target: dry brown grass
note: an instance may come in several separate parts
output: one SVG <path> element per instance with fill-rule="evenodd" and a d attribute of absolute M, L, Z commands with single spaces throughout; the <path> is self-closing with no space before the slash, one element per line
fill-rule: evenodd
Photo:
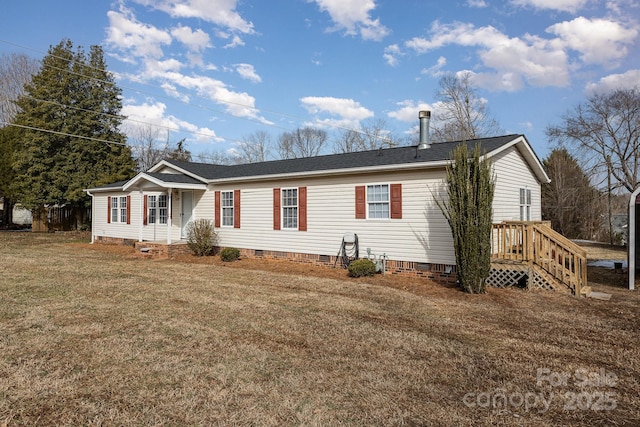
<path fill-rule="evenodd" d="M 225 266 L 212 258 L 156 261 L 138 259 L 126 248 L 73 243 L 75 236 L 0 232 L 0 425 L 530 425 L 639 425 L 640 353 L 638 346 L 640 296 L 608 283 L 594 284 L 594 289 L 614 294 L 611 302 L 579 298 L 548 292 L 489 289 L 486 295 L 470 295 L 428 282 L 377 276 L 374 280 L 347 279 L 345 271 L 247 260 Z M 595 375 L 603 370 L 617 376 L 616 385 L 579 386 L 576 369 Z M 464 404 L 485 392 L 494 397 L 499 390 L 512 398 L 512 403 L 494 409 Z M 538 368 L 569 375 L 566 385 L 536 384 Z M 517 405 L 519 396 L 553 396 L 548 411 Z M 586 409 L 586 399 L 596 400 L 604 393 L 614 393 L 615 410 Z M 571 393 L 582 398 L 574 411 L 564 408 Z"/>

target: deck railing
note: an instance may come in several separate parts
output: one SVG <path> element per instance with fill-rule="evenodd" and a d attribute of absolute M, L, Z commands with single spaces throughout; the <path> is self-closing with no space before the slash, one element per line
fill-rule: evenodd
<path fill-rule="evenodd" d="M 499 259 L 523 262 L 537 265 L 547 273 L 566 285 L 573 291 L 575 295 L 579 295 L 581 288 L 587 284 L 586 251 L 579 246 L 551 228 L 549 222 L 515 221 L 505 221 L 505 222 L 493 224 L 492 241 L 492 256 Z"/>

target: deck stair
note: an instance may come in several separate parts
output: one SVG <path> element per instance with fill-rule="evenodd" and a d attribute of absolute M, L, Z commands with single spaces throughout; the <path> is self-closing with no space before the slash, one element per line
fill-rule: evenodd
<path fill-rule="evenodd" d="M 506 221 L 493 225 L 492 238 L 492 252 L 491 271 L 486 284 L 499 287 L 507 287 L 517 285 L 529 288 L 539 288 L 566 292 L 570 292 L 577 296 L 587 296 L 591 289 L 587 286 L 586 251 L 575 243 L 553 230 L 547 222 L 517 221 Z"/>

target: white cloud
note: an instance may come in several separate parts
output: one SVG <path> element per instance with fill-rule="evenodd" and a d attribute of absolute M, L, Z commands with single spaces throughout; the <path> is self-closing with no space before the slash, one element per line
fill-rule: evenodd
<path fill-rule="evenodd" d="M 380 40 L 389 34 L 389 29 L 380 23 L 379 19 L 372 19 L 370 13 L 376 7 L 375 0 L 308 0 L 315 2 L 321 10 L 328 13 L 335 25 L 331 30 L 342 30 L 348 35 L 356 35 L 359 33 L 362 38 L 366 40 Z"/>
<path fill-rule="evenodd" d="M 199 28 L 195 32 L 189 27 L 180 25 L 171 30 L 171 35 L 185 45 L 191 52 L 199 52 L 211 46 L 209 35 Z"/>
<path fill-rule="evenodd" d="M 418 117 L 419 111 L 426 110 L 433 111 L 433 107 L 429 104 L 422 101 L 404 100 L 396 103 L 400 108 L 394 111 L 388 112 L 387 116 L 396 120 L 409 123 L 418 122 Z"/>
<path fill-rule="evenodd" d="M 582 60 L 586 63 L 594 63 L 607 65 L 611 61 L 615 61 L 627 55 L 627 45 L 632 45 L 637 37 L 638 33 L 638 28 L 626 28 L 620 23 L 605 19 L 588 19 L 581 16 L 576 19 L 555 24 L 547 28 L 547 32 L 557 35 L 565 46 L 580 53 Z"/>
<path fill-rule="evenodd" d="M 554 10 L 574 13 L 583 8 L 590 0 L 511 0 L 511 3 L 518 6 L 527 7 L 531 7 L 537 9 L 549 9 Z"/>
<path fill-rule="evenodd" d="M 640 87 L 640 69 L 632 69 L 620 74 L 613 74 L 603 77 L 597 82 L 589 83 L 586 87 L 586 92 L 591 94 L 596 93 L 604 93 L 613 91 L 619 89 L 631 89 Z"/>
<path fill-rule="evenodd" d="M 231 41 L 225 45 L 224 44 L 224 48 L 233 48 L 239 46 L 245 46 L 245 42 L 237 35 L 235 35 L 231 37 Z"/>
<path fill-rule="evenodd" d="M 482 0 L 467 0 L 467 5 L 471 7 L 478 8 L 484 8 L 488 7 L 488 5 L 486 1 Z"/>
<path fill-rule="evenodd" d="M 253 24 L 244 20 L 236 10 L 237 0 L 134 0 L 138 3 L 163 11 L 171 16 L 175 18 L 192 18 L 201 19 L 219 26 L 225 27 L 232 31 L 246 34 L 250 34 L 254 33 Z"/>
<path fill-rule="evenodd" d="M 165 31 L 148 24 L 144 24 L 136 20 L 135 16 L 127 9 L 121 8 L 120 12 L 114 11 L 107 12 L 109 24 L 106 41 L 107 44 L 124 52 L 128 52 L 137 57 L 159 58 L 163 56 L 162 46 L 171 44 L 171 35 Z"/>
<path fill-rule="evenodd" d="M 446 65 L 447 61 L 445 57 L 441 56 L 438 59 L 436 64 L 430 67 L 426 68 L 424 68 L 421 72 L 421 74 L 427 74 L 434 77 L 438 77 L 442 75 L 444 73 L 440 70 Z"/>
<path fill-rule="evenodd" d="M 396 66 L 398 63 L 398 57 L 403 55 L 403 54 L 398 44 L 394 44 L 387 46 L 384 50 L 383 58 L 384 58 L 388 65 L 392 66 Z"/>
<path fill-rule="evenodd" d="M 172 132 L 186 132 L 192 134 L 195 140 L 202 141 L 222 140 L 216 136 L 215 131 L 208 128 L 202 128 L 192 123 L 179 119 L 172 115 L 166 115 L 166 106 L 163 102 L 145 103 L 140 104 L 124 103 L 122 110 L 122 115 L 128 116 L 123 125 L 123 129 L 130 137 L 134 137 L 137 129 L 150 126 L 157 130 L 164 140 L 167 131 Z"/>
<path fill-rule="evenodd" d="M 237 73 L 243 78 L 251 81 L 255 83 L 258 83 L 262 81 L 261 77 L 257 74 L 255 70 L 253 65 L 244 63 L 240 63 L 235 65 Z"/>
<path fill-rule="evenodd" d="M 522 38 L 507 36 L 491 26 L 476 28 L 473 24 L 457 22 L 446 25 L 436 22 L 431 26 L 431 38 L 413 38 L 404 44 L 418 53 L 425 53 L 451 44 L 467 47 L 477 47 L 483 65 L 494 71 L 478 73 L 477 83 L 492 90 L 516 90 L 522 88 L 525 81 L 534 86 L 566 86 L 569 82 L 568 58 L 560 43 L 527 34 Z"/>
<path fill-rule="evenodd" d="M 348 119 L 357 120 L 361 120 L 374 116 L 373 112 L 360 105 L 358 102 L 351 99 L 330 97 L 313 97 L 309 96 L 300 99 L 303 105 L 310 113 L 315 114 L 321 113 L 323 112 L 340 116 Z"/>

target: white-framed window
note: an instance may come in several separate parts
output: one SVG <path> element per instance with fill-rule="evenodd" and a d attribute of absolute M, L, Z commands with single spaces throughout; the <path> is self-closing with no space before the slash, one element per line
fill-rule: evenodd
<path fill-rule="evenodd" d="M 389 184 L 376 184 L 374 185 L 367 185 L 367 192 L 366 196 L 367 204 L 367 217 L 373 219 L 390 219 L 390 207 Z"/>
<path fill-rule="evenodd" d="M 111 222 L 119 222 L 119 211 L 118 204 L 119 198 L 117 197 L 111 197 Z M 125 216 L 125 220 L 126 222 L 126 218 Z"/>
<path fill-rule="evenodd" d="M 157 219 L 157 196 L 153 195 L 149 195 L 151 196 L 148 196 L 148 223 L 151 224 L 155 224 Z"/>
<path fill-rule="evenodd" d="M 531 189 L 524 188 L 520 188 L 520 221 L 531 221 L 531 212 L 532 194 Z"/>
<path fill-rule="evenodd" d="M 298 189 L 296 188 L 281 189 L 282 203 L 282 229 L 298 229 Z"/>
<path fill-rule="evenodd" d="M 125 196 L 121 196 L 120 198 L 119 196 L 120 218 L 120 222 L 123 223 L 127 223 L 127 197 Z"/>
<path fill-rule="evenodd" d="M 162 194 L 158 196 L 158 223 L 161 224 L 167 224 L 168 213 L 167 204 L 167 196 L 166 194 Z"/>
<path fill-rule="evenodd" d="M 164 194 L 160 195 L 152 195 L 148 196 L 148 224 L 167 224 L 167 196 Z"/>
<path fill-rule="evenodd" d="M 222 226 L 234 227 L 234 191 L 222 191 L 221 196 Z"/>

